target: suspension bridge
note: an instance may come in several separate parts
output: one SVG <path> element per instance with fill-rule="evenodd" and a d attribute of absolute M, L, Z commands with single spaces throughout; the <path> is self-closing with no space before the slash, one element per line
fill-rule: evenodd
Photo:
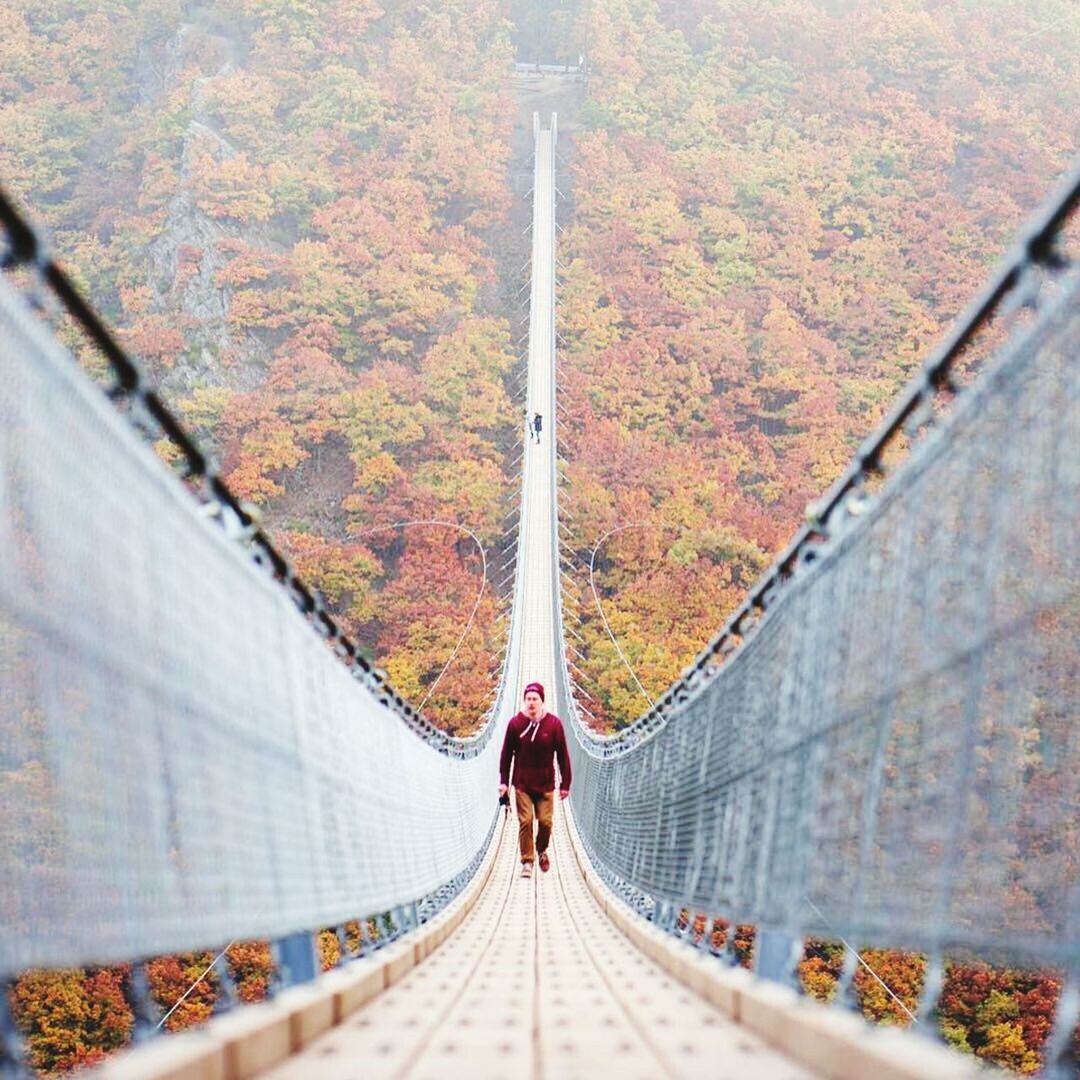
<path fill-rule="evenodd" d="M 0 845 L 0 976 L 10 981 L 25 969 L 130 962 L 138 1044 L 99 1069 L 107 1077 L 645 1077 L 972 1077 L 980 1069 L 930 1036 L 946 960 L 959 951 L 995 962 L 1056 969 L 1064 980 L 1045 1057 L 1054 1076 L 1072 1076 L 1070 1041 L 1080 1013 L 1080 729 L 1078 725 L 1080 446 L 1077 275 L 1063 248 L 1080 187 L 1075 175 L 1036 217 L 998 272 L 788 548 L 680 680 L 628 730 L 600 738 L 580 720 L 565 656 L 559 562 L 555 322 L 555 116 L 545 127 L 537 116 L 527 406 L 545 418 L 540 442 L 525 441 L 511 634 L 491 720 L 468 740 L 437 732 L 374 671 L 235 499 L 15 212 L 3 202 L 8 267 L 30 275 L 23 289 L 0 281 L 0 801 L 6 841 Z M 575 774 L 570 801 L 557 807 L 551 872 L 520 878 L 514 825 L 497 807 L 498 755 L 505 723 L 534 679 L 566 724 Z M 150 1039 L 161 1018 L 146 992 L 146 958 L 258 939 L 273 941 L 277 991 L 266 1004 L 233 1008 L 226 964 L 215 965 L 223 1012 L 201 1031 Z M 927 956 L 926 984 L 910 1031 L 873 1029 L 846 1007 L 864 943 L 909 949 Z M 113 364 L 113 403 L 83 376 L 32 302 L 46 291 L 60 300 Z M 843 941 L 846 955 L 837 1004 L 827 1008 L 796 993 L 794 972 L 807 936 Z M 0 1055 L 7 1075 L 25 1072 L 21 1034 L 0 1004 Z M 958 363 L 988 326 L 1000 341 L 978 375 L 962 384 Z M 168 435 L 184 460 L 183 484 L 151 453 L 145 433 Z M 319 976 L 314 934 L 336 927 L 343 962 Z M 754 973 L 734 966 L 736 924 L 754 926 Z"/>

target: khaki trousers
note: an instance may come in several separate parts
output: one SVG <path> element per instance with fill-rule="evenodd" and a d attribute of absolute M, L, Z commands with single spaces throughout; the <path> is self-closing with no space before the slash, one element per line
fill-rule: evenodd
<path fill-rule="evenodd" d="M 514 787 L 516 810 L 519 821 L 519 844 L 522 863 L 532 863 L 535 859 L 536 851 L 543 852 L 548 848 L 553 819 L 554 791 L 539 795 L 534 795 Z M 533 822 L 535 818 L 538 823 L 534 848 Z"/>

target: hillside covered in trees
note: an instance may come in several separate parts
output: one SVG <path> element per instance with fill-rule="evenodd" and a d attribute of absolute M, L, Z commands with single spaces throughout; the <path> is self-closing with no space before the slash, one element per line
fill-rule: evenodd
<path fill-rule="evenodd" d="M 641 523 L 608 538 L 596 555 L 597 580 L 612 630 L 648 692 L 657 697 L 699 650 L 802 521 L 805 507 L 834 480 L 895 395 L 987 277 L 1022 222 L 1066 168 L 1080 140 L 1080 15 L 1067 3 L 892 0 L 875 6 L 838 0 L 592 0 L 581 34 L 588 53 L 589 85 L 571 155 L 572 213 L 563 239 L 560 323 L 568 518 L 574 547 L 588 705 L 606 724 L 625 724 L 648 707 L 605 633 L 587 581 L 592 549 L 610 528 Z"/>
<path fill-rule="evenodd" d="M 101 4 L 21 1 L 0 12 L 0 177 L 51 230 L 56 247 L 127 345 L 144 360 L 195 433 L 219 454 L 229 487 L 262 510 L 275 538 L 407 697 L 419 702 L 452 652 L 481 586 L 479 552 L 466 535 L 446 527 L 387 528 L 398 521 L 439 520 L 466 525 L 496 553 L 517 430 L 507 382 L 516 358 L 499 302 L 493 240 L 512 200 L 506 176 L 512 115 L 506 75 L 512 60 L 508 23 L 496 2 L 417 5 L 344 0 L 316 5 L 240 0 Z M 493 681 L 496 602 L 487 589 L 470 635 L 428 706 L 434 719 L 457 731 L 475 727 Z"/>

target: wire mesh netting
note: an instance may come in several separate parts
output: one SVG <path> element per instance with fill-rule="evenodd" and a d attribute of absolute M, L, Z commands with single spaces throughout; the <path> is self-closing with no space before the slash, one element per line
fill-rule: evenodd
<path fill-rule="evenodd" d="M 412 902 L 445 886 L 470 865 L 491 830 L 497 738 L 470 756 L 439 753 L 379 702 L 376 685 L 358 682 L 300 615 L 289 595 L 219 528 L 71 360 L 14 288 L 0 282 L 0 634 L 0 976 L 31 967 L 100 963 L 202 947 L 236 938 L 276 937 Z"/>
<path fill-rule="evenodd" d="M 664 720 L 606 740 L 574 723 L 575 818 L 594 857 L 628 893 L 789 933 L 827 935 L 934 952 L 963 946 L 1022 963 L 1080 966 L 1080 462 L 1080 281 L 1075 274 L 1053 285 L 1032 324 L 1016 330 L 1004 353 L 915 447 L 881 491 L 853 491 L 827 523 L 828 544 L 786 584 L 736 657 L 703 671 L 685 703 L 669 709 Z"/>

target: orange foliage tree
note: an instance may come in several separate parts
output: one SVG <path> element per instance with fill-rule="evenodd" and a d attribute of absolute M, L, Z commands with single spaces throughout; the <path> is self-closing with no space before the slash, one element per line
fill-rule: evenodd
<path fill-rule="evenodd" d="M 65 1071 L 93 1064 L 129 1042 L 134 1025 L 134 1017 L 125 997 L 126 984 L 130 976 L 130 968 L 120 967 L 85 970 L 30 971 L 16 980 L 9 994 L 13 1018 L 27 1040 L 27 1060 L 31 1067 L 42 1073 Z"/>

